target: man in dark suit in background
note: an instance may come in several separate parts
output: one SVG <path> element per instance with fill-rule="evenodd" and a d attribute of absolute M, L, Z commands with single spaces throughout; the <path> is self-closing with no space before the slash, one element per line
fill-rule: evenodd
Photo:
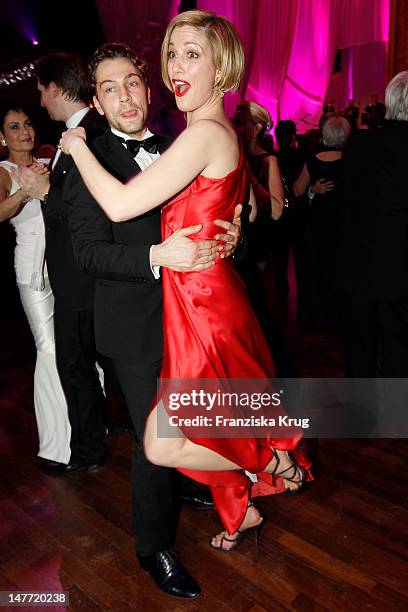
<path fill-rule="evenodd" d="M 341 280 L 344 298 L 343 312 L 344 318 L 345 362 L 347 376 L 359 378 L 368 377 L 403 378 L 408 377 L 408 182 L 406 177 L 408 165 L 408 70 L 395 76 L 387 86 L 386 95 L 386 121 L 383 127 L 357 135 L 350 143 L 344 154 L 346 169 L 346 218 L 341 256 Z"/>
<path fill-rule="evenodd" d="M 375 128 L 383 125 L 384 121 L 385 114 L 386 108 L 384 104 L 378 100 L 378 94 L 373 94 L 369 101 L 368 105 L 365 108 L 365 120 L 371 128 Z"/>
<path fill-rule="evenodd" d="M 348 104 L 343 113 L 344 117 L 350 122 L 351 128 L 352 133 L 356 132 L 358 124 L 359 112 L 359 107 L 355 106 L 354 99 L 349 99 Z"/>
<path fill-rule="evenodd" d="M 140 565 L 151 574 L 159 588 L 169 594 L 184 597 L 195 597 L 201 590 L 170 549 L 173 545 L 178 511 L 175 495 L 176 471 L 150 464 L 144 455 L 143 442 L 145 422 L 155 396 L 163 352 L 162 299 L 159 266 L 163 265 L 179 271 L 194 271 L 210 266 L 218 249 L 216 241 L 192 241 L 187 236 L 200 230 L 200 226 L 179 230 L 161 244 L 160 207 L 125 223 L 111 223 L 87 189 L 75 168 L 66 180 L 63 197 L 73 206 L 70 222 L 75 255 L 82 270 L 96 278 L 95 311 L 96 344 L 98 351 L 108 359 L 124 394 L 135 430 L 132 478 L 132 518 L 137 537 L 136 549 Z M 122 44 L 108 43 L 96 51 L 90 65 L 90 77 L 95 90 L 94 105 L 106 117 L 111 128 L 93 143 L 93 151 L 106 169 L 120 180 L 125 181 L 150 165 L 172 143 L 169 138 L 153 135 L 147 128 L 150 94 L 146 79 L 145 66 L 129 48 Z M 202 494 L 197 501 L 206 501 Z M 224 224 L 232 231 L 232 224 Z"/>
<path fill-rule="evenodd" d="M 20 180 L 25 184 L 31 195 L 41 199 L 46 232 L 46 262 L 51 286 L 55 297 L 54 314 L 56 357 L 57 365 L 63 389 L 66 396 L 71 427 L 71 459 L 67 465 L 49 461 L 42 464 L 45 470 L 61 473 L 70 473 L 84 468 L 93 469 L 105 464 L 107 454 L 106 447 L 103 441 L 104 431 L 102 420 L 103 393 L 96 367 L 96 352 L 94 336 L 93 308 L 95 285 L 94 280 L 79 269 L 74 257 L 68 221 L 70 210 L 62 195 L 67 174 L 74 165 L 72 158 L 58 150 L 53 160 L 50 176 L 38 175 L 28 168 L 20 172 Z M 106 120 L 88 106 L 90 93 L 86 70 L 77 56 L 60 52 L 50 54 L 39 61 L 36 67 L 38 89 L 41 95 L 41 106 L 45 108 L 52 120 L 65 122 L 66 127 L 82 126 L 86 131 L 89 142 L 104 132 L 107 126 Z"/>

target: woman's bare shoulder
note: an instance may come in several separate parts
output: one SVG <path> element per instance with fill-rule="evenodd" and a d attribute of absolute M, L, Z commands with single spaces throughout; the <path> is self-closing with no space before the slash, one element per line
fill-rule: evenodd
<path fill-rule="evenodd" d="M 4 190 L 9 191 L 10 191 L 12 183 L 10 174 L 7 169 L 3 167 L 0 164 L 0 185 Z"/>
<path fill-rule="evenodd" d="M 262 161 L 262 166 L 265 171 L 271 171 L 279 168 L 278 160 L 277 159 L 276 155 L 272 154 L 267 154 Z"/>
<path fill-rule="evenodd" d="M 205 134 L 207 138 L 211 139 L 215 137 L 237 141 L 237 137 L 235 132 L 229 124 L 218 121 L 214 119 L 204 118 L 206 119 L 200 119 L 193 124 L 190 129 L 195 128 L 195 131 L 199 131 L 203 134 Z"/>

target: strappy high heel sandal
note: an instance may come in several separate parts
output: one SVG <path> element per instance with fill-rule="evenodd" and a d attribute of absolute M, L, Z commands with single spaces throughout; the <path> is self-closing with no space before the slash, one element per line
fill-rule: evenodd
<path fill-rule="evenodd" d="M 237 536 L 234 538 L 229 538 L 225 535 L 222 536 L 219 547 L 213 544 L 210 540 L 210 545 L 217 550 L 223 552 L 230 552 L 236 549 L 245 536 L 252 532 L 254 534 L 256 546 L 258 549 L 260 532 L 266 520 L 260 509 L 256 506 L 250 501 L 247 507 L 254 507 L 259 511 L 260 517 L 258 523 L 243 530 L 237 529 Z M 232 543 L 230 547 L 223 546 L 223 542 L 228 542 Z"/>
<path fill-rule="evenodd" d="M 276 460 L 276 464 L 272 472 L 272 476 L 279 477 L 286 481 L 294 483 L 298 485 L 296 489 L 286 489 L 284 494 L 289 495 L 297 494 L 300 490 L 305 484 L 305 480 L 306 474 L 303 468 L 294 460 L 289 451 L 285 451 L 292 462 L 288 467 L 283 470 L 278 471 L 280 460 L 276 449 L 272 448 L 271 449 Z M 296 478 L 299 474 L 301 478 Z M 290 474 L 291 469 L 292 473 Z"/>

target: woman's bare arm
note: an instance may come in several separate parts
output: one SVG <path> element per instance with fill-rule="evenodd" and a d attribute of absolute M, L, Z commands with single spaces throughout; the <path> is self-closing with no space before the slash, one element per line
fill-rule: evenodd
<path fill-rule="evenodd" d="M 171 146 L 155 163 L 124 185 L 103 169 L 86 145 L 77 128 L 64 134 L 62 141 L 63 150 L 71 154 L 88 189 L 109 217 L 115 222 L 122 221 L 138 216 L 165 202 L 180 191 L 205 170 L 207 175 L 216 178 L 224 176 L 236 166 L 228 161 L 229 157 L 221 154 L 225 147 L 234 146 L 230 135 L 220 124 L 210 120 L 201 120 L 181 133 Z"/>
<path fill-rule="evenodd" d="M 250 194 L 249 201 L 250 211 L 249 216 L 248 218 L 250 223 L 252 223 L 256 220 L 257 214 L 257 204 L 255 195 L 254 190 L 252 185 L 250 185 Z"/>
<path fill-rule="evenodd" d="M 293 186 L 294 194 L 297 198 L 298 197 L 302 196 L 305 192 L 310 182 L 310 178 L 307 166 L 305 163 L 300 174 Z"/>
<path fill-rule="evenodd" d="M 268 164 L 268 183 L 271 205 L 271 215 L 272 219 L 277 220 L 281 217 L 284 205 L 284 187 L 281 178 L 279 166 L 276 157 L 271 156 L 265 159 Z"/>
<path fill-rule="evenodd" d="M 8 195 L 11 189 L 12 183 L 9 173 L 4 168 L 0 168 L 0 221 L 5 221 L 15 216 L 20 210 L 25 203 L 27 197 L 27 193 L 23 189 L 19 188 L 13 195 Z"/>

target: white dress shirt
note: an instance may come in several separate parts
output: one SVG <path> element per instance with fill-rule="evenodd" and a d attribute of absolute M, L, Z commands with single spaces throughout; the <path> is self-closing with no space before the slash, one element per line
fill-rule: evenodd
<path fill-rule="evenodd" d="M 144 148 L 141 147 L 134 158 L 134 159 L 141 169 L 143 171 L 157 159 L 160 157 L 160 153 L 155 153 L 155 154 L 147 152 Z M 156 280 L 160 278 L 160 266 L 151 266 L 151 252 L 154 245 L 152 245 L 149 253 L 150 265 L 153 275 Z M 126 141 L 132 139 L 129 135 L 122 132 L 112 127 L 111 128 L 112 133 Z M 142 141 L 155 135 L 147 128 L 144 137 L 139 141 Z M 123 145 L 126 149 L 126 144 L 124 141 Z"/>
<path fill-rule="evenodd" d="M 137 163 L 140 167 L 143 172 L 146 168 L 150 165 L 157 159 L 160 157 L 160 153 L 155 153 L 155 154 L 147 152 L 142 146 L 134 158 Z M 132 139 L 129 135 L 121 132 L 115 128 L 111 128 L 112 133 L 126 141 Z M 144 140 L 153 136 L 153 133 L 147 128 L 144 136 L 140 141 L 140 142 Z M 126 148 L 125 141 L 122 145 Z"/>
<path fill-rule="evenodd" d="M 84 107 L 79 110 L 72 115 L 65 123 L 67 128 L 74 128 L 78 126 L 82 120 L 85 115 L 90 111 L 89 107 Z M 55 155 L 52 165 L 52 169 L 54 168 L 61 154 L 61 150 L 58 149 Z"/>

